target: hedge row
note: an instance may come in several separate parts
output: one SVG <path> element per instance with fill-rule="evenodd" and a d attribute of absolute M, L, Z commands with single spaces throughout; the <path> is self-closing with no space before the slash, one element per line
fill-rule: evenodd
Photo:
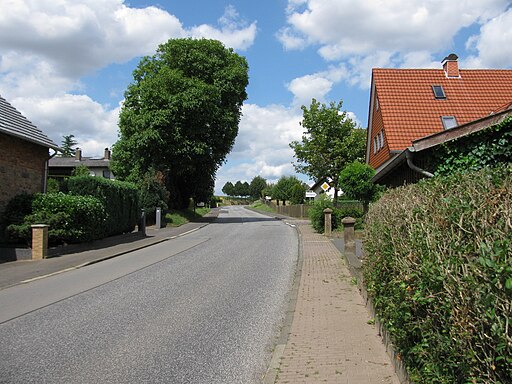
<path fill-rule="evenodd" d="M 65 243 L 75 243 L 94 240 L 102 237 L 104 233 L 104 226 L 106 214 L 103 203 L 98 199 L 91 196 L 75 196 L 62 193 L 50 193 L 48 194 L 37 194 L 33 197 L 31 213 L 25 216 L 22 222 L 17 224 L 12 224 L 7 227 L 7 235 L 9 240 L 16 243 L 29 242 L 31 238 L 31 224 L 49 224 L 49 244 L 54 245 Z M 26 201 L 29 196 L 27 195 L 17 200 Z"/>
<path fill-rule="evenodd" d="M 106 219 L 104 226 L 104 237 L 130 232 L 134 230 L 138 220 L 139 202 L 138 198 L 139 192 L 136 186 L 130 183 L 89 176 L 81 176 L 79 177 L 73 177 L 68 180 L 67 185 L 70 194 L 84 196 L 93 196 L 99 199 L 105 205 Z"/>
<path fill-rule="evenodd" d="M 415 383 L 512 383 L 512 255 L 512 168 L 484 170 L 470 174 L 441 177 L 417 184 L 391 190 L 372 206 L 366 217 L 365 236 L 366 257 L 363 268 L 365 282 L 379 317 L 391 333 L 394 343 Z"/>
<path fill-rule="evenodd" d="M 332 229 L 334 230 L 342 225 L 341 221 L 345 217 L 351 217 L 356 218 L 356 229 L 360 229 L 362 226 L 362 221 L 363 211 L 359 202 L 349 201 L 346 202 L 342 201 L 339 202 L 339 207 L 335 207 L 333 202 L 327 195 L 322 195 L 319 199 L 315 200 L 312 207 L 309 209 L 308 214 L 312 225 L 315 230 L 320 233 L 323 233 L 325 228 L 325 215 L 323 211 L 327 208 L 329 208 L 333 210 L 331 221 Z"/>

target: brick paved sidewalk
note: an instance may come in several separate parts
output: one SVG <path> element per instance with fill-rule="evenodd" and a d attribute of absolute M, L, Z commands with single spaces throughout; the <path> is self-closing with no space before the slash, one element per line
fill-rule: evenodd
<path fill-rule="evenodd" d="M 367 324 L 370 318 L 361 296 L 351 277 L 344 260 L 331 241 L 322 235 L 315 233 L 309 224 L 298 223 L 303 242 L 304 259 L 295 312 L 288 340 L 281 359 L 276 383 L 344 383 L 349 384 L 400 383 L 392 367 L 391 362 L 375 326 Z"/>

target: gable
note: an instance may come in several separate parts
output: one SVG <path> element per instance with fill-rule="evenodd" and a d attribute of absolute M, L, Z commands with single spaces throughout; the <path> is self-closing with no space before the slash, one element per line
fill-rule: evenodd
<path fill-rule="evenodd" d="M 373 69 L 372 80 L 372 91 L 378 92 L 379 108 L 381 114 L 388 146 L 390 151 L 400 151 L 410 146 L 412 141 L 444 130 L 442 116 L 454 116 L 457 124 L 461 125 L 486 116 L 512 101 L 512 70 L 459 70 L 460 76 L 455 78 L 448 78 L 443 69 Z M 441 86 L 446 98 L 435 98 L 433 86 Z"/>

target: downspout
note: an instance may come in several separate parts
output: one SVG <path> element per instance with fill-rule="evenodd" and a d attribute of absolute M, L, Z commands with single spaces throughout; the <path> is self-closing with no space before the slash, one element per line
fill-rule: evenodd
<path fill-rule="evenodd" d="M 54 150 L 55 152 L 54 154 L 49 156 L 49 157 L 45 162 L 45 171 L 43 183 L 43 194 L 46 194 L 47 190 L 47 184 L 49 169 L 49 160 L 56 156 L 58 152 L 59 151 Z"/>
<path fill-rule="evenodd" d="M 421 168 L 420 168 L 413 163 L 413 153 L 409 148 L 405 150 L 406 154 L 407 164 L 411 170 L 412 170 L 428 178 L 431 178 L 435 176 L 431 173 Z"/>

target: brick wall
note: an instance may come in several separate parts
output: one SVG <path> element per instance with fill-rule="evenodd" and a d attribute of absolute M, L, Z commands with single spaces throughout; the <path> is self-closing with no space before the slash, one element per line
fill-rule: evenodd
<path fill-rule="evenodd" d="M 31 193 L 42 192 L 44 185 L 45 163 L 49 156 L 49 149 L 39 145 L 1 133 L 0 134 L 0 219 L 2 216 L 6 205 L 12 197 L 23 192 Z"/>

